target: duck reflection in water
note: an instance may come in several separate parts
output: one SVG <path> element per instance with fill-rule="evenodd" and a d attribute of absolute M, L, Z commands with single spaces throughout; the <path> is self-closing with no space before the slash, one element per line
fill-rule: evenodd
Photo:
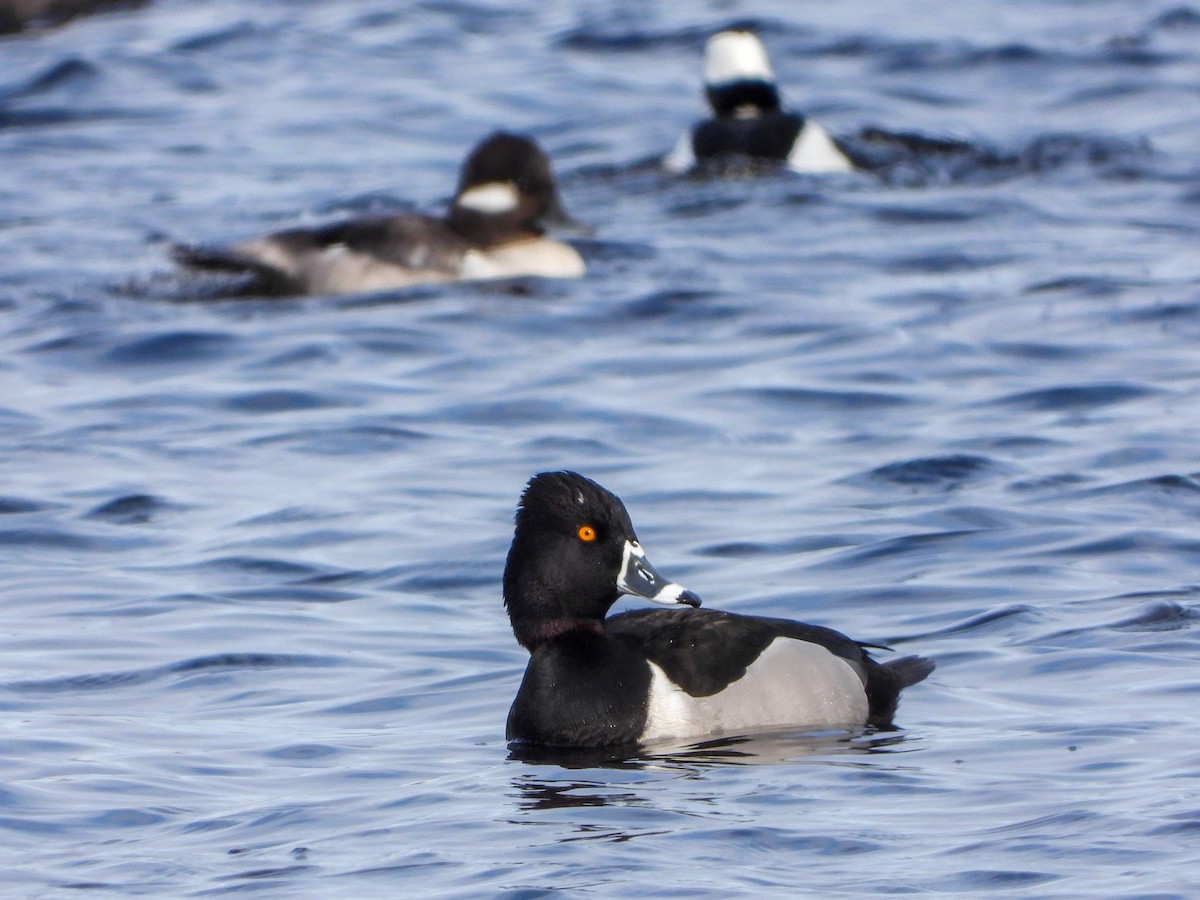
<path fill-rule="evenodd" d="M 674 771 L 686 777 L 698 777 L 711 768 L 726 766 L 798 764 L 868 765 L 865 760 L 855 762 L 855 757 L 911 752 L 902 747 L 907 739 L 905 733 L 864 731 L 853 735 L 842 732 L 791 732 L 728 737 L 696 743 L 653 746 L 638 754 L 602 749 L 556 748 L 514 744 L 508 760 L 540 766 L 552 766 L 575 774 L 548 775 L 526 771 L 512 779 L 512 795 L 518 802 L 518 810 L 525 812 L 570 808 L 626 806 L 647 801 L 637 782 L 622 782 L 618 773 L 651 773 Z M 578 777 L 585 770 L 598 770 L 592 779 Z"/>

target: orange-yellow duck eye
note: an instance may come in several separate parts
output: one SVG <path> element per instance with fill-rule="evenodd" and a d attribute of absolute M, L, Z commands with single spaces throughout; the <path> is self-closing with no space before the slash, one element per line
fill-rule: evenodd
<path fill-rule="evenodd" d="M 578 534 L 579 539 L 585 542 L 593 542 L 596 538 L 596 531 L 590 524 L 579 527 Z"/>

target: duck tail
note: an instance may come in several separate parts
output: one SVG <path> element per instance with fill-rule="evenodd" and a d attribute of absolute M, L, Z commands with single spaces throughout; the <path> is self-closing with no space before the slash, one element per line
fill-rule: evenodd
<path fill-rule="evenodd" d="M 892 723 L 902 690 L 920 682 L 933 672 L 936 664 L 930 659 L 919 656 L 907 656 L 881 665 L 875 664 L 868 673 L 867 692 L 869 707 L 869 716 L 867 724 L 882 729 L 892 728 Z"/>
<path fill-rule="evenodd" d="M 883 664 L 883 668 L 888 671 L 896 683 L 898 689 L 907 688 L 924 680 L 935 670 L 936 664 L 933 660 L 915 655 L 900 658 Z"/>
<path fill-rule="evenodd" d="M 271 265 L 248 256 L 233 249 L 195 245 L 173 244 L 170 249 L 170 255 L 177 264 L 194 272 L 217 273 L 224 275 L 241 276 L 244 283 L 237 288 L 234 295 L 262 294 L 267 295 L 278 295 L 291 293 L 297 290 L 296 286 L 287 275 Z"/>
<path fill-rule="evenodd" d="M 263 274 L 274 273 L 273 269 L 238 253 L 230 249 L 197 245 L 173 244 L 170 249 L 171 258 L 178 264 L 187 268 L 204 271 Z"/>

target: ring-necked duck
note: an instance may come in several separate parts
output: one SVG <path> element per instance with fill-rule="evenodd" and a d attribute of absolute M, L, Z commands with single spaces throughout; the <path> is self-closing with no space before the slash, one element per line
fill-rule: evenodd
<path fill-rule="evenodd" d="M 359 219 L 315 229 L 288 230 L 224 248 L 174 247 L 175 260 L 189 268 L 256 275 L 266 289 L 280 293 L 336 294 L 391 289 L 423 283 L 506 278 L 520 276 L 579 277 L 586 266 L 574 247 L 542 236 L 545 226 L 574 224 L 563 211 L 548 157 L 532 139 L 498 132 L 481 142 L 465 160 L 452 207 L 443 218 L 415 215 Z"/>
<path fill-rule="evenodd" d="M 743 157 L 784 162 L 792 171 L 808 173 L 850 172 L 856 167 L 821 125 L 801 115 L 783 111 L 773 72 L 764 47 L 754 34 L 744 31 L 723 31 L 710 38 L 706 46 L 705 63 L 706 94 L 715 116 L 700 123 L 684 134 L 664 162 L 666 169 L 683 173 L 699 162 Z"/>
<path fill-rule="evenodd" d="M 935 663 L 915 655 L 880 665 L 867 654 L 866 646 L 828 628 L 788 620 L 699 609 L 700 598 L 682 586 L 666 580 L 649 564 L 621 499 L 596 483 L 571 471 L 539 474 L 528 483 L 517 509 L 515 531 L 504 574 L 504 598 L 515 636 L 532 655 L 506 724 L 508 741 L 564 747 L 600 747 L 635 744 L 661 738 L 684 739 L 789 727 L 852 728 L 890 725 L 902 689 L 926 678 Z M 604 618 L 620 594 L 632 594 L 677 608 L 636 610 Z"/>

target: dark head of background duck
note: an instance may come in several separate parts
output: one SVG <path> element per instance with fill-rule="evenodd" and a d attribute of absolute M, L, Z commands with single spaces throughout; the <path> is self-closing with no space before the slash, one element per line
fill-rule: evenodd
<path fill-rule="evenodd" d="M 527 235 L 541 235 L 549 227 L 578 228 L 578 224 L 563 209 L 549 158 L 535 141 L 527 137 L 498 131 L 486 138 L 475 147 L 463 163 L 453 205 L 447 219 L 451 228 L 478 241 L 483 246 L 502 243 Z M 512 209 L 496 212 L 484 212 L 458 203 L 457 199 L 472 189 L 491 184 L 510 185 L 516 190 L 516 204 Z"/>

